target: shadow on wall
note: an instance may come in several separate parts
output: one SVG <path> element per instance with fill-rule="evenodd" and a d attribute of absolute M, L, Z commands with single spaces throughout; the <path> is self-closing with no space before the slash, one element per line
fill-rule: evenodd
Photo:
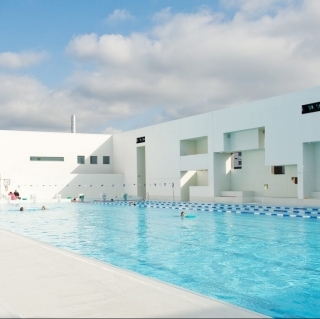
<path fill-rule="evenodd" d="M 78 165 L 71 173 L 74 174 L 109 174 L 113 172 L 113 167 L 112 148 L 113 142 L 112 137 L 106 141 L 98 148 L 89 155 L 83 154 L 77 154 L 77 158 L 74 159 Z M 104 156 L 106 161 L 106 164 L 104 164 Z"/>
<path fill-rule="evenodd" d="M 104 141 L 97 149 L 89 153 L 84 151 L 88 149 L 88 145 L 84 145 L 83 150 L 83 154 L 80 153 L 82 148 L 78 146 L 76 151 L 66 156 L 64 162 L 34 162 L 34 167 L 39 169 L 36 174 L 31 172 L 25 173 L 9 172 L 1 176 L 5 179 L 10 181 L 10 185 L 5 187 L 2 182 L 1 189 L 2 198 L 5 198 L 9 191 L 13 191 L 17 189 L 21 197 L 29 199 L 34 197 L 45 199 L 55 199 L 57 194 L 61 194 L 61 198 L 76 197 L 80 194 L 84 194 L 86 198 L 92 198 L 96 199 L 101 198 L 102 194 L 107 194 L 107 198 L 122 198 L 124 191 L 124 178 L 123 174 L 112 174 L 113 170 L 112 159 L 112 143 L 112 137 Z M 83 164 L 77 164 L 79 157 L 83 157 Z M 103 157 L 105 157 L 105 164 L 103 164 Z M 97 164 L 90 164 L 90 157 L 92 162 Z M 72 171 L 68 171 L 70 166 Z"/>

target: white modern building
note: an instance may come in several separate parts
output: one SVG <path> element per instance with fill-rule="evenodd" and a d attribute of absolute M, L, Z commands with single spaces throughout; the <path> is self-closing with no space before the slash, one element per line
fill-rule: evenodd
<path fill-rule="evenodd" d="M 22 198 L 52 199 L 78 197 L 81 193 L 88 199 L 123 199 L 123 194 L 153 200 L 219 202 L 245 202 L 320 205 L 320 87 L 311 89 L 177 120 L 113 135 L 94 134 L 0 131 L 0 198 L 5 199 L 9 191 L 18 190 Z"/>

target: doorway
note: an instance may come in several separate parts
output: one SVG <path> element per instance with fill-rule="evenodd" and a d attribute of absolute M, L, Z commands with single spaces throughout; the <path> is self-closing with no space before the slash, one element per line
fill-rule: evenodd
<path fill-rule="evenodd" d="M 146 164 L 145 157 L 145 146 L 141 146 L 143 147 L 137 147 L 137 196 L 143 198 L 141 199 L 146 199 L 146 171 L 145 162 Z"/>

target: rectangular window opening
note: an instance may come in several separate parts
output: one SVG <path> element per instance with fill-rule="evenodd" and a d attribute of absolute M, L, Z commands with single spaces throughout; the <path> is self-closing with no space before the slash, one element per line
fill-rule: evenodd
<path fill-rule="evenodd" d="M 77 164 L 85 164 L 85 156 L 77 156 Z"/>
<path fill-rule="evenodd" d="M 136 141 L 137 145 L 139 143 L 144 143 L 145 141 L 145 137 L 138 137 L 137 139 L 136 137 Z"/>
<path fill-rule="evenodd" d="M 242 152 L 236 152 L 232 154 L 232 169 L 242 169 Z"/>
<path fill-rule="evenodd" d="M 110 164 L 110 156 L 103 156 L 103 164 Z"/>
<path fill-rule="evenodd" d="M 320 111 L 320 102 L 314 102 L 316 103 L 305 104 L 307 105 L 302 105 L 302 114 L 306 114 Z"/>
<path fill-rule="evenodd" d="M 98 161 L 97 156 L 90 156 L 90 164 L 98 164 Z"/>
<path fill-rule="evenodd" d="M 271 174 L 276 175 L 286 174 L 285 173 L 285 166 L 271 166 Z"/>
<path fill-rule="evenodd" d="M 35 156 L 30 156 L 30 161 L 64 161 L 64 157 L 51 157 Z"/>

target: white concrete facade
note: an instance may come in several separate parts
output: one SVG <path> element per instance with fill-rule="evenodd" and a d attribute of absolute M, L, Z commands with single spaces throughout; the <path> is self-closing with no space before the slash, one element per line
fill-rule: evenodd
<path fill-rule="evenodd" d="M 41 197 L 53 198 L 58 193 L 64 198 L 83 193 L 88 198 L 99 198 L 102 193 L 107 193 L 107 198 L 122 198 L 123 193 L 148 199 L 162 200 L 259 202 L 264 203 L 281 201 L 290 204 L 320 204 L 320 112 L 302 114 L 302 105 L 320 101 L 320 87 L 198 115 L 182 119 L 112 135 L 0 131 L 0 152 L 1 194 L 6 194 L 3 181 L 8 178 L 13 183 L 9 186 L 12 191 L 18 187 L 22 196 L 35 194 Z M 31 156 L 65 157 L 63 162 L 30 161 Z M 232 169 L 232 154 L 236 152 L 241 152 L 241 169 Z M 272 174 L 272 166 L 284 166 L 284 174 Z M 86 164 L 77 164 L 77 158 L 80 154 L 86 157 Z M 89 164 L 89 156 L 98 156 L 98 164 Z M 110 156 L 110 164 L 102 164 L 102 156 Z M 137 143 L 138 137 L 145 137 L 145 142 Z"/>
<path fill-rule="evenodd" d="M 1 153 L 0 162 L 0 198 L 5 199 L 9 191 L 18 190 L 22 198 L 31 199 L 35 197 L 39 199 L 55 199 L 59 193 L 61 198 L 76 197 L 80 194 L 84 194 L 88 198 L 101 198 L 101 194 L 106 194 L 110 198 L 117 198 L 123 192 L 123 174 L 113 174 L 113 154 L 112 135 L 106 135 L 36 132 L 6 131 L 0 131 L 0 149 Z M 31 161 L 29 157 L 63 157 L 63 161 Z M 98 164 L 90 164 L 90 156 L 96 156 Z M 78 164 L 78 156 L 84 156 L 85 164 Z M 109 164 L 103 164 L 103 156 L 110 156 Z M 5 185 L 8 180 L 11 185 Z"/>

